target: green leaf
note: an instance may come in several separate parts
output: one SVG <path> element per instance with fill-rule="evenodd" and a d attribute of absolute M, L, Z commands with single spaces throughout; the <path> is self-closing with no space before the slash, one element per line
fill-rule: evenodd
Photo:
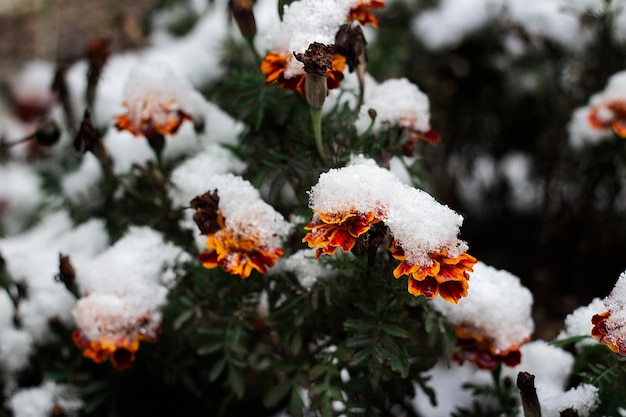
<path fill-rule="evenodd" d="M 323 375 L 329 372 L 329 365 L 324 363 L 317 365 L 310 369 L 309 373 L 309 377 L 312 381 L 313 380 L 317 379 Z"/>
<path fill-rule="evenodd" d="M 217 339 L 215 339 L 197 349 L 196 353 L 199 355 L 206 355 L 217 351 L 224 348 L 224 344 L 223 340 Z"/>
<path fill-rule="evenodd" d="M 290 414 L 294 417 L 303 417 L 304 403 L 300 395 L 297 390 L 298 389 L 293 389 L 291 393 L 288 409 Z"/>
<path fill-rule="evenodd" d="M 264 395 L 263 400 L 263 404 L 268 408 L 276 406 L 280 402 L 286 397 L 289 392 L 293 387 L 292 381 L 287 381 L 277 385 L 273 387 Z"/>
<path fill-rule="evenodd" d="M 219 377 L 223 370 L 226 364 L 226 360 L 222 357 L 215 362 L 209 372 L 209 380 L 212 382 L 216 380 Z"/>
<path fill-rule="evenodd" d="M 409 337 L 409 333 L 404 329 L 396 325 L 386 323 L 388 324 L 382 324 L 380 328 L 384 332 L 392 336 L 403 338 L 407 338 Z"/>
<path fill-rule="evenodd" d="M 228 369 L 228 373 L 227 380 L 229 385 L 240 400 L 243 396 L 245 388 L 243 374 L 240 368 L 236 367 L 229 363 Z"/>
<path fill-rule="evenodd" d="M 194 313 L 194 311 L 190 309 L 191 310 L 185 310 L 180 314 L 178 316 L 174 321 L 173 326 L 175 330 L 179 330 L 183 325 L 193 317 Z"/>
<path fill-rule="evenodd" d="M 344 326 L 348 328 L 359 330 L 367 330 L 372 328 L 374 326 L 370 323 L 362 320 L 356 319 L 349 319 L 344 322 Z"/>
<path fill-rule="evenodd" d="M 300 333 L 299 332 L 294 334 L 293 339 L 292 337 L 291 347 L 293 354 L 297 355 L 301 350 L 302 344 L 302 338 Z"/>

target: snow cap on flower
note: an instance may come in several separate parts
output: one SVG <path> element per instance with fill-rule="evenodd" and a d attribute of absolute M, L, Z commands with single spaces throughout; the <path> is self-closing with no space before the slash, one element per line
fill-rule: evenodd
<path fill-rule="evenodd" d="M 73 313 L 78 329 L 73 334 L 74 341 L 78 347 L 84 350 L 84 355 L 99 363 L 110 358 L 117 369 L 130 367 L 141 340 L 155 341 L 161 321 L 161 308 L 166 302 L 168 289 L 173 283 L 179 263 L 189 261 L 191 257 L 173 244 L 165 242 L 160 234 L 146 227 L 131 227 L 123 238 L 90 262 L 77 270 L 78 284 L 84 295 L 75 306 Z"/>
<path fill-rule="evenodd" d="M 401 263 L 394 271 L 394 277 L 409 275 L 409 292 L 416 296 L 423 295 L 431 298 L 439 294 L 453 303 L 467 293 L 468 272 L 476 259 L 465 253 L 468 246 L 457 238 L 463 218 L 447 207 L 439 203 L 427 193 L 404 184 L 389 171 L 376 165 L 374 161 L 358 157 L 348 166 L 323 173 L 310 192 L 310 206 L 314 213 L 312 220 L 304 229 L 311 231 L 302 239 L 312 247 L 318 247 L 316 255 L 333 254 L 339 247 L 344 251 L 350 251 L 360 242 L 368 246 L 374 241 L 375 246 L 364 249 L 370 258 L 380 244 L 384 244 Z M 367 237 L 363 243 L 362 235 Z"/>
<path fill-rule="evenodd" d="M 219 266 L 231 274 L 239 275 L 243 278 L 247 278 L 254 269 L 262 273 L 266 273 L 267 267 L 273 266 L 276 259 L 282 255 L 281 241 L 286 236 L 290 229 L 289 223 L 272 207 L 261 199 L 259 192 L 247 181 L 237 176 L 229 174 L 211 176 L 207 183 L 210 194 L 216 189 L 219 203 L 215 215 L 215 220 L 218 225 L 217 231 L 208 234 L 206 246 L 209 250 L 200 254 L 200 259 L 204 267 L 209 269 Z"/>
<path fill-rule="evenodd" d="M 612 351 L 624 356 L 626 356 L 626 270 L 620 276 L 612 291 L 603 301 L 603 303 L 607 311 L 593 316 L 592 319 L 593 328 L 590 334 L 595 338 L 599 339 L 600 343 L 607 345 Z"/>
<path fill-rule="evenodd" d="M 126 113 L 115 116 L 117 129 L 126 130 L 136 136 L 144 136 L 149 138 L 155 135 L 176 134 L 185 120 L 193 120 L 199 110 L 199 106 L 202 101 L 201 97 L 187 81 L 181 78 L 177 78 L 165 65 L 150 65 L 146 63 L 136 66 L 130 73 L 126 82 L 124 92 L 123 105 L 126 109 Z"/>
<path fill-rule="evenodd" d="M 519 349 L 530 337 L 534 329 L 534 323 L 531 316 L 533 297 L 529 290 L 522 286 L 519 279 L 511 273 L 477 262 L 471 275 L 471 285 L 468 295 L 454 306 L 439 300 L 433 300 L 433 304 L 456 328 L 457 339 L 461 348 L 457 354 L 457 361 L 469 360 L 486 369 L 493 369 L 501 360 L 511 366 L 519 363 Z M 474 341 L 478 344 L 467 346 L 468 341 Z M 513 358 L 514 353 L 518 358 Z"/>

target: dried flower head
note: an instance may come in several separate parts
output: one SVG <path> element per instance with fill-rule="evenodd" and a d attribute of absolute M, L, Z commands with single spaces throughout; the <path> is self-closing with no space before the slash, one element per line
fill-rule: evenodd
<path fill-rule="evenodd" d="M 276 83 L 279 87 L 298 91 L 305 98 L 305 78 L 307 74 L 303 70 L 299 70 L 288 76 L 287 70 L 290 62 L 292 61 L 292 55 L 273 52 L 269 52 L 263 59 L 261 66 L 261 71 L 266 77 L 266 85 Z M 345 57 L 338 54 L 333 54 L 331 65 L 326 71 L 325 75 L 326 89 L 332 89 L 338 88 L 343 77 L 343 72 L 345 68 Z"/>
<path fill-rule="evenodd" d="M 253 39 L 257 31 L 255 17 L 253 11 L 253 6 L 256 0 L 229 0 L 229 7 L 232 15 L 242 35 L 246 38 Z"/>
<path fill-rule="evenodd" d="M 216 189 L 212 192 L 207 192 L 192 199 L 190 203 L 189 202 L 190 207 L 196 210 L 193 216 L 194 221 L 200 230 L 201 234 L 206 235 L 214 233 L 220 229 L 218 218 L 219 196 Z"/>

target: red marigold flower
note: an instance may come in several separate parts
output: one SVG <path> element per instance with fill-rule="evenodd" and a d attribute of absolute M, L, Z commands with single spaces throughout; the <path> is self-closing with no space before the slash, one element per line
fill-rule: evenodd
<path fill-rule="evenodd" d="M 463 324 L 455 326 L 455 333 L 458 350 L 454 353 L 453 358 L 457 363 L 462 364 L 466 361 L 475 363 L 479 369 L 494 370 L 502 363 L 510 367 L 518 365 L 521 361 L 520 347 L 526 340 L 518 345 L 512 346 L 503 351 L 497 349 L 493 339 L 471 325 Z"/>
<path fill-rule="evenodd" d="M 238 275 L 242 278 L 248 278 L 254 268 L 261 273 L 267 272 L 267 267 L 272 267 L 275 263 L 276 259 L 283 255 L 284 251 L 280 248 L 272 248 L 262 245 L 256 237 L 252 236 L 235 235 L 224 228 L 224 222 L 222 216 L 219 216 L 218 221 L 222 228 L 216 232 L 208 236 L 206 246 L 211 251 L 200 253 L 199 258 L 204 268 L 211 269 L 219 266 L 227 272 L 234 275 Z"/>
<path fill-rule="evenodd" d="M 605 102 L 597 104 L 590 108 L 588 115 L 588 122 L 591 127 L 598 130 L 607 130 L 612 129 L 616 134 L 622 138 L 626 138 L 626 101 L 616 101 Z"/>
<path fill-rule="evenodd" d="M 358 0 L 355 5 L 351 8 L 347 17 L 348 21 L 359 21 L 363 25 L 372 24 L 373 27 L 378 28 L 378 21 L 371 11 L 377 9 L 381 9 L 385 7 L 385 2 L 381 0 Z"/>
<path fill-rule="evenodd" d="M 615 326 L 610 323 L 611 313 L 609 311 L 599 314 L 595 314 L 592 318 L 593 327 L 591 333 L 592 337 L 599 339 L 599 342 L 609 347 L 612 351 L 621 355 L 626 356 L 626 341 L 622 336 L 621 338 L 618 331 L 617 333 Z M 623 331 L 623 326 L 619 326 L 621 331 Z"/>
<path fill-rule="evenodd" d="M 626 315 L 624 309 L 626 297 L 626 271 L 621 274 L 612 291 L 603 301 L 603 303 L 607 310 L 606 312 L 594 315 L 591 320 L 593 327 L 591 331 L 591 335 L 607 346 L 614 352 L 626 356 Z"/>
<path fill-rule="evenodd" d="M 276 83 L 279 87 L 298 91 L 304 98 L 304 81 L 306 73 L 301 71 L 288 77 L 285 74 L 289 63 L 293 57 L 291 54 L 269 52 L 264 58 L 261 64 L 261 71 L 266 77 L 266 85 Z M 346 58 L 339 54 L 334 54 L 332 64 L 332 68 L 326 71 L 328 89 L 334 89 L 338 88 L 341 81 L 344 77 L 343 72 L 345 68 Z"/>
<path fill-rule="evenodd" d="M 395 241 L 390 248 L 393 257 L 401 262 L 393 271 L 394 276 L 398 278 L 403 275 L 408 275 L 408 291 L 415 296 L 423 295 L 428 298 L 433 298 L 439 295 L 445 300 L 455 304 L 463 297 L 467 296 L 468 288 L 469 274 L 477 260 L 465 252 L 455 257 L 449 257 L 445 249 L 438 252 L 430 253 L 431 264 L 427 265 L 416 264 L 409 262 L 399 242 Z"/>
<path fill-rule="evenodd" d="M 367 213 L 360 213 L 356 211 L 351 211 L 345 214 L 327 213 L 322 213 L 316 212 L 311 221 L 304 229 L 312 231 L 301 240 L 307 243 L 312 248 L 317 247 L 315 258 L 319 258 L 323 254 L 334 254 L 340 246 L 344 252 L 349 252 L 355 245 L 358 238 L 369 230 L 372 225 L 380 221 L 384 214 L 372 211 Z"/>
<path fill-rule="evenodd" d="M 160 327 L 151 325 L 148 319 L 143 318 L 138 320 L 135 326 L 125 327 L 116 331 L 102 333 L 97 339 L 91 339 L 80 329 L 75 330 L 72 334 L 72 338 L 76 346 L 83 351 L 83 355 L 88 358 L 99 364 L 109 359 L 117 370 L 123 370 L 129 368 L 135 360 L 135 354 L 139 348 L 140 341 L 156 342 Z"/>

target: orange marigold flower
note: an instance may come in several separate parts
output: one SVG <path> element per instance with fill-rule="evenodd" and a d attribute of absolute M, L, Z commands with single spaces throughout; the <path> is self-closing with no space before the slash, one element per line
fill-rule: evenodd
<path fill-rule="evenodd" d="M 626 138 L 626 101 L 621 101 L 615 100 L 594 105 L 589 111 L 588 116 L 589 125 L 593 128 L 599 130 L 607 130 L 612 129 L 616 134 L 622 138 Z"/>
<path fill-rule="evenodd" d="M 373 27 L 378 28 L 378 21 L 371 11 L 377 9 L 381 9 L 385 7 L 385 2 L 381 0 L 358 0 L 355 5 L 351 8 L 347 17 L 348 21 L 359 21 L 363 25 L 372 24 Z"/>
<path fill-rule="evenodd" d="M 303 70 L 286 78 L 285 73 L 293 57 L 291 54 L 269 52 L 264 58 L 261 64 L 261 71 L 266 77 L 266 85 L 276 83 L 279 87 L 298 91 L 304 98 L 304 80 L 306 75 Z M 341 81 L 344 77 L 343 72 L 345 69 L 346 58 L 339 54 L 334 54 L 332 64 L 334 66 L 326 71 L 328 89 L 333 89 L 338 88 Z"/>
<path fill-rule="evenodd" d="M 129 368 L 135 360 L 135 355 L 139 347 L 140 341 L 156 342 L 158 333 L 161 328 L 151 325 L 148 319 L 142 318 L 136 324 L 136 326 L 125 327 L 115 332 L 108 332 L 102 333 L 97 339 L 91 339 L 80 329 L 75 330 L 72 334 L 72 338 L 76 346 L 83 351 L 83 355 L 88 358 L 99 364 L 109 359 L 117 370 L 123 370 Z"/>
<path fill-rule="evenodd" d="M 130 102 L 126 101 L 123 104 L 127 111 L 125 114 L 114 116 L 116 123 L 116 128 L 120 130 L 127 130 L 135 136 L 144 136 L 149 139 L 157 135 L 175 134 L 185 120 L 192 120 L 192 117 L 181 109 L 175 98 L 164 96 L 158 93 L 148 93 L 143 97 Z"/>
<path fill-rule="evenodd" d="M 518 345 L 512 346 L 503 351 L 497 349 L 493 339 L 482 332 L 473 326 L 466 324 L 462 324 L 455 327 L 455 333 L 458 350 L 454 353 L 453 358 L 456 362 L 462 365 L 465 361 L 474 362 L 479 369 L 494 370 L 502 363 L 510 367 L 518 365 L 521 361 L 520 346 L 528 340 L 528 339 Z"/>
<path fill-rule="evenodd" d="M 445 300 L 455 304 L 463 297 L 467 296 L 468 288 L 469 274 L 477 260 L 465 252 L 455 257 L 449 257 L 446 250 L 430 253 L 431 264 L 427 265 L 416 264 L 409 262 L 399 242 L 395 241 L 391 246 L 390 250 L 393 257 L 401 262 L 393 271 L 394 276 L 398 278 L 403 275 L 408 275 L 408 291 L 415 296 L 423 295 L 428 298 L 433 298 L 439 295 Z"/>
<path fill-rule="evenodd" d="M 223 217 L 219 215 L 218 220 L 222 228 L 214 233 L 209 235 L 206 244 L 210 251 L 201 253 L 198 257 L 204 268 L 211 269 L 219 266 L 227 272 L 234 275 L 238 275 L 242 278 L 248 278 L 254 268 L 261 273 L 265 273 L 268 267 L 272 267 L 275 263 L 276 259 L 283 255 L 284 251 L 280 248 L 272 248 L 262 245 L 256 237 L 234 234 L 225 229 Z"/>
<path fill-rule="evenodd" d="M 304 229 L 311 231 L 301 241 L 308 243 L 310 248 L 317 247 L 315 258 L 317 259 L 323 254 L 331 255 L 335 253 L 340 246 L 344 252 L 348 252 L 353 249 L 358 238 L 365 233 L 370 230 L 371 226 L 381 221 L 383 214 L 372 211 L 367 213 L 360 213 L 356 211 L 351 211 L 346 214 L 324 213 L 316 212 L 311 221 Z"/>

